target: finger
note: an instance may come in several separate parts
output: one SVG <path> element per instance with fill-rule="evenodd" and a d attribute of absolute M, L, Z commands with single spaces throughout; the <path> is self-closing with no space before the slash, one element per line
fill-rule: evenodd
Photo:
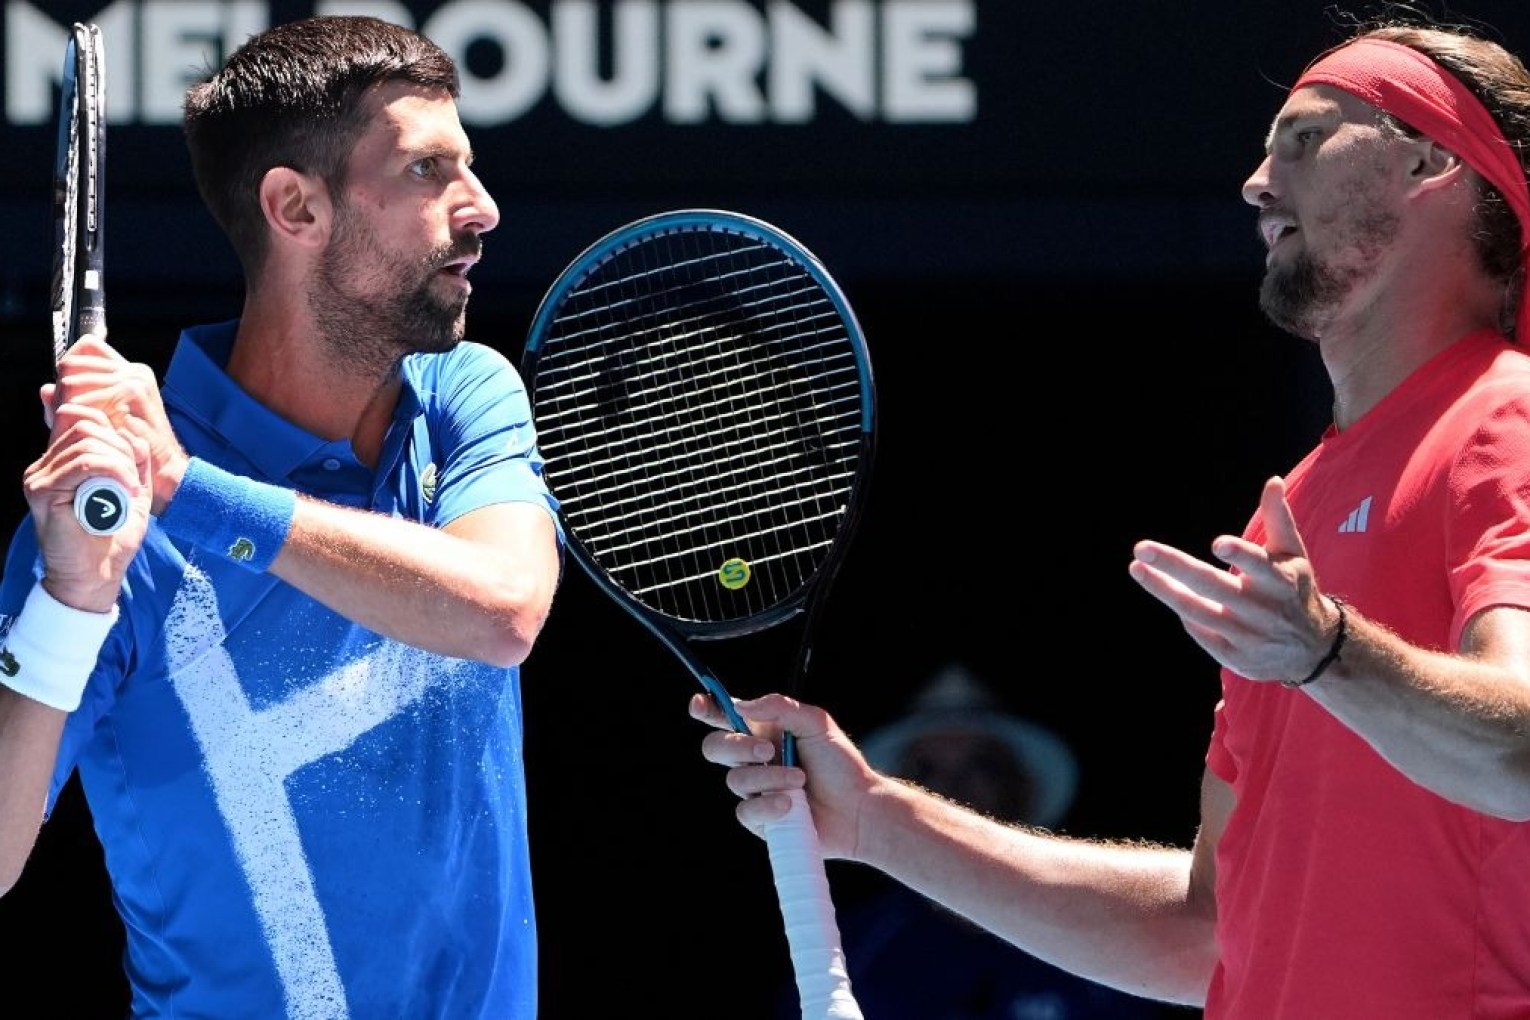
<path fill-rule="evenodd" d="M 1214 556 L 1246 578 L 1267 576 L 1272 569 L 1271 551 L 1265 547 L 1248 541 L 1240 537 L 1225 535 L 1217 538 L 1213 543 L 1211 548 Z"/>
<path fill-rule="evenodd" d="M 111 368 L 104 368 L 94 364 L 75 363 L 67 366 L 61 363 L 54 387 L 53 399 L 55 404 L 67 402 L 88 404 L 109 409 L 114 406 L 131 404 L 133 397 L 128 380 L 121 371 Z"/>
<path fill-rule="evenodd" d="M 689 712 L 692 717 L 720 729 L 733 729 L 732 719 L 722 708 L 713 696 L 707 693 L 693 694 L 689 706 Z"/>
<path fill-rule="evenodd" d="M 44 424 L 51 434 L 54 427 L 54 399 L 56 388 L 55 383 L 46 383 L 41 386 L 39 393 L 42 405 Z"/>
<path fill-rule="evenodd" d="M 710 733 L 702 741 L 701 749 L 704 758 L 711 762 L 729 767 L 766 762 L 775 758 L 775 745 L 768 739 L 747 733 L 738 733 L 729 728 Z"/>
<path fill-rule="evenodd" d="M 137 427 L 142 424 L 138 419 L 130 417 L 128 424 L 134 427 L 122 434 L 131 447 L 133 456 L 139 475 L 139 486 L 146 491 L 152 486 L 153 468 L 153 447 L 141 434 Z"/>
<path fill-rule="evenodd" d="M 779 821 L 787 815 L 792 808 L 791 797 L 785 793 L 776 793 L 757 796 L 742 800 L 735 809 L 736 817 L 743 826 L 758 835 L 763 836 L 764 830 L 769 824 Z"/>
<path fill-rule="evenodd" d="M 132 448 L 124 432 L 118 428 L 104 409 L 87 404 L 72 402 L 66 402 L 53 409 L 54 425 L 49 442 L 50 446 L 62 447 L 74 442 L 90 439 L 99 439 L 117 446 L 121 450 L 131 455 Z"/>
<path fill-rule="evenodd" d="M 1195 599 L 1220 604 L 1237 595 L 1236 578 L 1223 568 L 1191 556 L 1176 548 L 1147 540 L 1137 542 L 1133 552 L 1134 557 L 1128 572 L 1136 581 L 1156 597 L 1169 604 L 1185 599 Z"/>
<path fill-rule="evenodd" d="M 741 798 L 751 798 L 805 787 L 806 775 L 800 768 L 788 766 L 758 764 L 730 769 L 726 775 L 725 781 L 729 790 Z"/>
<path fill-rule="evenodd" d="M 84 356 L 104 357 L 122 361 L 121 355 L 107 343 L 107 328 L 103 324 L 99 329 L 81 334 L 65 353 L 65 358 Z"/>
<path fill-rule="evenodd" d="M 71 488 L 91 477 L 109 475 L 132 491 L 136 491 L 141 483 L 141 466 L 139 452 L 130 438 L 111 426 L 99 410 L 78 405 L 65 405 L 58 410 L 55 432 L 33 472 L 37 484 L 48 489 Z"/>
<path fill-rule="evenodd" d="M 1284 479 L 1276 475 L 1267 481 L 1261 496 L 1261 512 L 1267 536 L 1266 547 L 1270 553 L 1284 557 L 1307 557 L 1304 543 L 1286 495 Z"/>
<path fill-rule="evenodd" d="M 119 483 L 129 494 L 136 495 L 141 492 L 139 472 L 136 462 L 114 450 L 108 444 L 83 443 L 73 445 L 66 451 L 49 461 L 44 469 L 32 475 L 28 491 L 35 495 L 51 493 L 52 502 L 60 505 L 73 502 L 75 491 L 91 479 L 109 478 Z"/>
<path fill-rule="evenodd" d="M 1182 583 L 1176 578 L 1139 561 L 1134 561 L 1130 569 L 1131 576 L 1146 591 L 1178 616 L 1182 625 L 1203 648 L 1213 653 L 1212 643 L 1221 643 L 1220 635 L 1230 624 L 1228 606 L 1226 600 L 1206 597 Z"/>

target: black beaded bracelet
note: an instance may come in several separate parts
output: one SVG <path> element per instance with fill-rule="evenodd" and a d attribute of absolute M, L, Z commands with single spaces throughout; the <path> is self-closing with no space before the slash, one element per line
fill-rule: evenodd
<path fill-rule="evenodd" d="M 1311 672 L 1303 679 L 1295 681 L 1280 681 L 1284 687 L 1295 688 L 1306 686 L 1315 680 L 1330 666 L 1340 658 L 1340 653 L 1347 636 L 1347 618 L 1344 600 L 1333 596 L 1327 596 L 1338 611 L 1339 616 L 1336 634 L 1328 651 Z"/>

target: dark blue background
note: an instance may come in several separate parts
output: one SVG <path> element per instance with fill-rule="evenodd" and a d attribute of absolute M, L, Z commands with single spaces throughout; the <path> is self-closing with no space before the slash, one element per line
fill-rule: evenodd
<path fill-rule="evenodd" d="M 968 126 L 866 125 L 831 107 L 811 126 L 579 127 L 546 107 L 513 124 L 473 133 L 480 171 L 504 213 L 476 276 L 469 333 L 516 356 L 537 299 L 561 266 L 604 231 L 646 212 L 706 204 L 768 218 L 813 249 L 839 278 L 868 335 L 879 389 L 880 446 L 870 505 L 827 613 L 811 690 L 856 735 L 893 719 L 917 686 L 947 661 L 960 660 L 997 688 L 1007 708 L 1052 726 L 1080 753 L 1082 781 L 1068 832 L 1189 844 L 1195 832 L 1198 777 L 1217 692 L 1214 665 L 1125 573 L 1133 540 L 1153 536 L 1204 553 L 1215 534 L 1241 529 L 1265 477 L 1289 468 L 1326 423 L 1328 391 L 1313 349 L 1268 327 L 1255 307 L 1263 251 L 1238 186 L 1260 160 L 1266 128 L 1304 61 L 1343 35 L 1324 2 L 1205 0 L 1145 4 L 982 1 L 964 72 L 979 89 L 979 119 Z M 572 572 L 525 674 L 532 817 L 548 1018 L 627 1014 L 762 1019 L 789 971 L 763 845 L 736 825 L 720 772 L 699 758 L 700 729 L 683 712 L 692 681 L 643 631 Z M 108 285 L 113 340 L 159 367 L 183 321 L 237 313 L 237 267 L 196 200 L 176 130 L 124 125 L 110 135 Z M 0 903 L 0 988 L 33 987 L 57 1006 L 34 1016 L 108 1017 L 121 996 L 117 930 L 87 816 L 70 791 L 18 887 Z M 0 199 L 0 371 L 12 417 L 5 469 L 14 480 L 45 440 L 34 391 L 47 374 L 45 310 L 52 128 L 3 128 Z M 776 635 L 703 651 L 739 695 L 778 686 L 791 649 Z M 1514 0 L 1462 2 L 1435 12 L 1484 22 L 1516 51 L 1530 52 L 1530 8 Z M 841 904 L 859 902 L 877 884 L 858 867 L 830 865 Z M 57 20 L 90 17 L 99 5 L 55 3 Z M 24 504 L 14 483 L 0 504 L 18 521 Z M 310 5 L 272 3 L 278 16 L 307 14 Z"/>

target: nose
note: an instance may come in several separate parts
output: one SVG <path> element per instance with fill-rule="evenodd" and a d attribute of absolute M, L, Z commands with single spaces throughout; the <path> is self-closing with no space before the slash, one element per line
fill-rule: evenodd
<path fill-rule="evenodd" d="M 456 230 L 480 234 L 493 230 L 500 220 L 500 214 L 496 203 L 480 179 L 470 169 L 464 168 L 462 172 L 465 196 L 454 212 Z"/>
<path fill-rule="evenodd" d="M 1258 208 L 1262 208 L 1270 204 L 1275 200 L 1270 181 L 1270 172 L 1272 157 L 1267 155 L 1242 185 L 1242 196 L 1245 202 Z"/>

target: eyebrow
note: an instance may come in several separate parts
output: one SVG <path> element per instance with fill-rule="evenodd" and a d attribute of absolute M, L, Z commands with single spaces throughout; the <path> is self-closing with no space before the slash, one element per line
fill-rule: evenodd
<path fill-rule="evenodd" d="M 1326 105 L 1315 105 L 1309 102 L 1292 110 L 1283 110 L 1277 114 L 1265 137 L 1265 151 L 1270 153 L 1279 135 L 1293 131 L 1298 123 L 1309 121 L 1328 122 L 1334 119 L 1343 120 L 1343 111 Z"/>

